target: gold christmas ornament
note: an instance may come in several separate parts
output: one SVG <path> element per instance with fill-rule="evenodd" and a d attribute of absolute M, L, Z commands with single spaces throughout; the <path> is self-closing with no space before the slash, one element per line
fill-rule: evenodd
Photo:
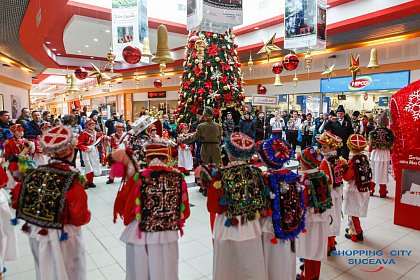
<path fill-rule="evenodd" d="M 329 81 L 331 76 L 335 76 L 336 75 L 334 71 L 333 73 L 333 70 L 335 66 L 335 64 L 333 64 L 333 65 L 329 67 L 325 65 L 324 64 L 325 71 L 321 73 L 322 76 L 326 76 L 328 79 Z"/>
<path fill-rule="evenodd" d="M 111 73 L 115 72 L 114 71 L 115 60 L 116 56 L 114 52 L 113 51 L 112 45 L 111 43 L 110 48 L 107 54 L 107 59 L 109 63 L 108 63 L 110 70 Z"/>
<path fill-rule="evenodd" d="M 305 59 L 306 68 L 308 72 L 310 71 L 312 62 L 313 62 L 313 58 L 311 54 L 311 50 L 308 46 L 308 49 L 305 56 L 304 61 Z"/>
<path fill-rule="evenodd" d="M 225 85 L 224 87 L 223 85 L 223 88 L 226 92 L 229 88 L 229 86 Z"/>
<path fill-rule="evenodd" d="M 354 53 L 350 53 L 350 61 L 348 71 L 351 71 L 353 82 L 356 80 L 358 74 L 361 74 L 360 65 L 360 57 L 358 56 L 355 58 L 353 54 Z"/>
<path fill-rule="evenodd" d="M 79 86 L 77 84 L 77 79 L 74 73 L 73 72 L 70 76 L 70 86 L 68 90 L 70 92 L 79 92 L 80 90 Z"/>
<path fill-rule="evenodd" d="M 201 60 L 204 58 L 204 52 L 206 47 L 206 43 L 204 37 L 204 35 L 200 35 L 199 39 L 195 42 L 195 47 L 197 51 L 198 58 Z"/>
<path fill-rule="evenodd" d="M 215 38 L 215 39 L 219 36 L 216 34 L 217 33 L 213 34 L 213 38 Z"/>
<path fill-rule="evenodd" d="M 191 103 L 192 102 L 192 98 L 188 98 L 187 101 L 187 103 Z"/>
<path fill-rule="evenodd" d="M 142 55 L 143 57 L 147 57 L 149 58 L 153 56 L 150 49 L 150 42 L 148 37 L 145 37 L 143 40 L 143 46 Z"/>
<path fill-rule="evenodd" d="M 263 53 L 265 53 L 267 56 L 268 62 L 270 58 L 272 52 L 276 51 L 280 51 L 282 49 L 274 44 L 276 33 L 274 33 L 274 34 L 269 41 L 265 42 L 263 48 L 261 48 L 258 52 L 258 54 Z"/>
<path fill-rule="evenodd" d="M 296 71 L 295 70 L 295 75 L 293 79 L 294 87 L 297 87 L 298 79 Z"/>
<path fill-rule="evenodd" d="M 194 62 L 196 64 L 198 64 L 200 62 L 199 59 L 195 59 Z"/>
<path fill-rule="evenodd" d="M 152 59 L 153 62 L 158 63 L 160 64 L 159 69 L 163 75 L 163 71 L 166 67 L 166 63 L 170 63 L 174 62 L 174 60 L 171 56 L 168 46 L 168 32 L 166 26 L 162 25 L 161 24 L 158 28 L 157 33 L 157 50 L 155 55 Z"/>
<path fill-rule="evenodd" d="M 367 66 L 365 67 L 368 68 L 379 68 L 380 66 L 378 62 L 377 53 L 377 52 L 376 48 L 372 48 L 371 51 L 370 56 L 370 60 Z"/>
<path fill-rule="evenodd" d="M 102 69 L 102 70 L 97 67 L 92 63 L 91 62 L 92 67 L 94 70 L 94 72 L 88 76 L 91 77 L 96 77 L 97 82 L 98 86 L 103 80 L 107 80 L 111 78 L 106 74 L 104 73 L 104 69 Z"/>
<path fill-rule="evenodd" d="M 195 78 L 193 77 L 192 78 L 191 76 L 190 81 L 192 84 L 195 80 Z"/>
<path fill-rule="evenodd" d="M 220 62 L 220 57 L 215 57 L 215 61 L 218 62 Z"/>

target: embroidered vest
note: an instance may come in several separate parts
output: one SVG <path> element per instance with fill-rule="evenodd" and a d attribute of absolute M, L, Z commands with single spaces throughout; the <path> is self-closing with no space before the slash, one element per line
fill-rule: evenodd
<path fill-rule="evenodd" d="M 305 211 L 303 194 L 299 182 L 299 176 L 291 171 L 275 171 L 269 174 L 268 177 L 270 184 L 271 193 L 274 194 L 271 198 L 272 219 L 275 236 L 280 239 L 291 239 L 297 236 L 304 227 L 304 217 Z"/>
<path fill-rule="evenodd" d="M 142 177 L 141 195 L 142 207 L 140 226 L 141 231 L 150 232 L 154 232 L 170 230 L 180 230 L 180 210 L 182 202 L 182 174 L 175 172 L 159 171 L 161 172 L 152 171 L 149 177 Z M 156 172 L 156 176 L 152 174 Z"/>
<path fill-rule="evenodd" d="M 77 172 L 59 169 L 49 166 L 41 166 L 27 175 L 23 181 L 18 200 L 17 218 L 22 219 L 32 224 L 45 228 L 59 229 L 63 228 L 63 212 L 66 200 L 65 196 L 72 186 L 74 180 L 78 174 Z"/>
<path fill-rule="evenodd" d="M 359 155 L 355 155 L 350 159 L 350 163 L 354 163 L 353 168 L 354 168 L 355 176 L 355 183 L 359 192 L 367 192 L 369 189 L 371 183 L 372 177 L 372 170 L 370 166 L 369 161 L 366 155 L 362 154 L 357 154 Z"/>
<path fill-rule="evenodd" d="M 343 185 L 343 176 L 344 170 L 340 160 L 339 156 L 333 156 L 327 159 L 327 160 L 329 164 L 330 170 L 331 175 L 332 173 L 332 178 L 331 178 L 333 185 L 333 189 L 344 186 Z"/>
<path fill-rule="evenodd" d="M 305 176 L 303 179 L 303 183 L 305 186 L 305 190 L 307 197 L 307 206 L 314 209 L 314 213 L 322 213 L 331 208 L 331 204 L 332 200 L 331 195 L 331 191 L 328 185 L 328 176 L 322 171 L 317 172 L 309 174 L 305 174 Z"/>
<path fill-rule="evenodd" d="M 246 220 L 254 220 L 258 210 L 265 209 L 267 205 L 266 196 L 266 190 L 261 172 L 257 168 L 246 165 L 237 165 L 220 170 L 221 176 L 221 182 L 226 200 L 226 204 L 227 210 L 225 214 L 228 219 L 236 218 L 234 216 L 241 216 L 242 224 L 246 222 Z"/>

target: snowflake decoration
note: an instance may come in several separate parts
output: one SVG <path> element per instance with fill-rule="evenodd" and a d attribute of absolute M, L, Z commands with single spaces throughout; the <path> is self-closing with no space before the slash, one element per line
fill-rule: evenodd
<path fill-rule="evenodd" d="M 217 69 L 218 70 L 215 70 L 212 74 L 211 78 L 213 78 L 215 80 L 219 80 L 222 76 L 222 75 L 221 71 Z"/>
<path fill-rule="evenodd" d="M 405 111 L 412 114 L 413 117 L 416 121 L 420 119 L 420 89 L 417 90 L 412 92 L 409 97 L 409 101 L 404 110 Z"/>

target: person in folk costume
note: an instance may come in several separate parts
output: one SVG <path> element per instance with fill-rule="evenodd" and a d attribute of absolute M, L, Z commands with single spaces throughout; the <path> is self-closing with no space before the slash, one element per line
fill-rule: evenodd
<path fill-rule="evenodd" d="M 38 138 L 34 141 L 35 145 L 35 151 L 33 154 L 33 161 L 35 162 L 36 166 L 47 164 L 47 158 L 45 154 L 43 152 L 38 142 L 41 137 L 41 135 L 37 137 Z M 51 127 L 51 124 L 48 122 L 44 122 L 40 124 L 40 126 L 42 133 L 46 133 Z"/>
<path fill-rule="evenodd" d="M 211 163 L 215 164 L 215 166 L 219 166 L 221 162 L 221 155 L 220 144 L 222 140 L 222 126 L 214 121 L 213 122 L 214 112 L 213 108 L 209 107 L 205 107 L 203 115 L 204 122 L 199 124 L 196 131 L 192 134 L 187 137 L 179 140 L 180 142 L 186 144 L 191 143 L 200 138 L 201 145 L 200 154 L 202 162 L 206 164 Z"/>
<path fill-rule="evenodd" d="M 266 274 L 268 280 L 282 279 L 295 279 L 296 263 L 295 237 L 304 229 L 304 220 L 305 210 L 302 189 L 300 185 L 299 175 L 285 168 L 283 165 L 291 159 L 293 152 L 291 146 L 278 135 L 274 135 L 261 143 L 258 147 L 258 152 L 262 161 L 267 167 L 267 171 L 264 175 L 265 183 L 269 190 L 269 195 L 267 198 L 270 202 L 270 206 L 267 217 L 262 219 L 263 243 Z"/>
<path fill-rule="evenodd" d="M 325 159 L 321 162 L 320 169 L 325 172 L 329 179 L 329 184 L 332 189 L 331 194 L 333 207 L 331 209 L 331 217 L 332 221 L 330 227 L 330 231 L 328 239 L 328 255 L 330 255 L 332 251 L 336 250 L 335 243 L 335 237 L 340 235 L 341 221 L 341 214 L 343 198 L 343 175 L 347 168 L 347 163 L 345 159 L 337 154 L 337 150 L 343 145 L 342 140 L 340 137 L 329 132 L 325 132 L 316 140 L 322 145 L 321 150 L 324 155 Z"/>
<path fill-rule="evenodd" d="M 95 188 L 96 186 L 93 181 L 94 176 L 99 176 L 101 173 L 99 158 L 99 154 L 97 146 L 103 137 L 103 133 L 99 133 L 95 131 L 96 122 L 91 119 L 85 122 L 87 128 L 78 136 L 78 142 L 77 147 L 82 153 L 85 165 L 85 173 L 87 181 L 85 188 Z"/>
<path fill-rule="evenodd" d="M 17 239 L 15 227 L 9 222 L 13 219 L 12 213 L 9 206 L 9 200 L 10 198 L 8 194 L 3 188 L 7 186 L 9 179 L 5 170 L 0 163 L 0 279 L 2 280 L 4 271 L 5 271 L 4 264 L 5 261 L 11 261 L 16 260 L 18 255 L 17 248 Z"/>
<path fill-rule="evenodd" d="M 355 242 L 359 241 L 363 241 L 363 231 L 361 227 L 359 217 L 367 217 L 368 205 L 370 196 L 369 192 L 372 182 L 372 170 L 370 166 L 368 157 L 364 152 L 367 145 L 366 139 L 362 135 L 354 134 L 349 137 L 347 144 L 350 150 L 351 157 L 348 162 L 348 168 L 344 175 L 344 180 L 348 182 L 348 188 L 344 192 L 343 210 L 344 214 L 348 215 L 349 223 L 350 227 L 346 229 L 345 237 Z"/>
<path fill-rule="evenodd" d="M 393 131 L 388 128 L 389 123 L 389 119 L 385 110 L 378 119 L 378 126 L 374 130 L 370 132 L 369 137 L 369 143 L 370 161 L 372 169 L 373 174 L 373 178 L 372 180 L 374 184 L 371 185 L 370 191 L 370 195 L 373 196 L 375 191 L 376 184 L 379 184 L 379 193 L 381 198 L 385 198 L 388 192 L 387 189 L 387 183 L 389 182 L 389 178 L 388 171 L 391 158 L 391 151 L 394 141 L 395 137 Z"/>
<path fill-rule="evenodd" d="M 169 154 L 168 146 L 166 142 L 157 141 L 146 144 L 146 154 L 147 168 L 137 172 L 130 177 L 118 193 L 114 206 L 114 224 L 118 215 L 124 220 L 125 229 L 120 238 L 126 245 L 126 280 L 178 280 L 178 263 L 179 259 L 178 246 L 178 231 L 183 234 L 182 228 L 190 213 L 187 186 L 183 174 L 167 165 Z"/>
<path fill-rule="evenodd" d="M 180 140 L 187 137 L 188 135 L 189 128 L 188 124 L 184 123 L 179 124 L 179 125 L 178 144 L 178 167 L 181 168 L 186 169 L 184 170 L 189 171 L 193 169 L 193 160 L 190 145 L 184 144 L 180 142 Z"/>
<path fill-rule="evenodd" d="M 216 171 L 211 182 L 208 192 L 207 208 L 210 213 L 210 221 L 213 233 L 214 248 L 213 253 L 213 279 L 221 280 L 240 279 L 266 279 L 266 271 L 264 261 L 264 251 L 262 241 L 262 230 L 259 218 L 267 212 L 267 189 L 264 184 L 263 174 L 259 168 L 250 165 L 246 162 L 255 154 L 255 145 L 253 139 L 241 132 L 232 133 L 225 147 L 231 162 L 227 166 Z"/>
<path fill-rule="evenodd" d="M 118 170 L 118 163 L 114 164 L 114 162 L 112 161 L 112 153 L 117 150 L 120 149 L 126 150 L 125 149 L 130 137 L 130 135 L 125 132 L 125 127 L 124 123 L 120 122 L 115 123 L 116 132 L 110 135 L 109 137 L 109 141 L 111 148 L 111 152 L 109 156 L 111 160 L 109 160 L 110 167 L 111 165 L 109 176 L 107 181 L 106 184 L 111 184 L 114 182 L 114 178 L 117 177 L 121 177 L 116 170 Z"/>
<path fill-rule="evenodd" d="M 305 205 L 306 209 L 305 224 L 305 228 L 299 236 L 297 243 L 297 256 L 303 259 L 303 266 L 301 266 L 301 273 L 295 278 L 302 280 L 311 280 L 320 279 L 321 264 L 327 257 L 327 250 L 329 230 L 330 212 L 332 202 L 331 191 L 328 181 L 328 176 L 319 167 L 324 158 L 321 152 L 312 147 L 308 147 L 297 155 L 300 165 L 299 176 L 300 174 L 301 183 L 304 187 Z"/>
<path fill-rule="evenodd" d="M 44 151 L 51 159 L 49 164 L 41 166 L 26 174 L 23 182 L 15 187 L 12 193 L 13 206 L 16 210 L 15 225 L 18 218 L 26 222 L 21 228 L 28 235 L 30 247 L 34 257 L 36 274 L 36 279 L 41 280 L 83 280 L 87 278 L 86 265 L 86 254 L 81 227 L 89 222 L 91 217 L 87 202 L 87 197 L 84 187 L 86 179 L 71 163 L 77 139 L 69 128 L 62 126 L 57 126 L 42 135 L 39 143 Z"/>
<path fill-rule="evenodd" d="M 10 127 L 10 131 L 12 132 L 13 136 L 5 141 L 4 157 L 8 163 L 8 171 L 12 176 L 15 182 L 20 182 L 27 168 L 35 168 L 35 164 L 30 158 L 31 153 L 35 152 L 35 147 L 34 143 L 29 141 L 23 137 L 24 129 L 20 124 L 15 124 Z M 13 187 L 15 185 L 12 181 Z"/>

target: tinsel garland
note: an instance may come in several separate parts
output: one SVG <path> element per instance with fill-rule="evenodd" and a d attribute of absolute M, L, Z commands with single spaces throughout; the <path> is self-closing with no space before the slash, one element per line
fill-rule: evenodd
<path fill-rule="evenodd" d="M 292 172 L 287 174 L 283 173 L 272 173 L 268 176 L 272 190 L 274 191 L 274 197 L 272 205 L 273 210 L 272 213 L 273 227 L 276 238 L 282 239 L 286 239 L 286 240 L 295 238 L 305 227 L 305 211 L 303 193 L 300 188 L 299 181 L 299 175 Z M 281 226 L 281 222 L 282 218 L 280 206 L 281 190 L 278 182 L 282 182 L 281 181 L 292 185 L 288 187 L 298 188 L 299 194 L 299 204 L 302 211 L 301 223 L 297 228 L 290 233 L 286 233 Z M 296 183 L 296 185 L 291 183 Z"/>

